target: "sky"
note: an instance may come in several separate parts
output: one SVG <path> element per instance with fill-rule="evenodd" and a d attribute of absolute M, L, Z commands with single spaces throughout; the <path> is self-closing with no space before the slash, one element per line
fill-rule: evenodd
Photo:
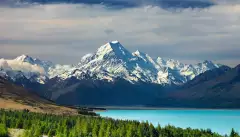
<path fill-rule="evenodd" d="M 31 56 L 61 64 L 75 64 L 81 60 L 81 57 L 88 53 L 93 53 L 102 45 L 110 41 L 118 40 L 123 46 L 131 52 L 138 50 L 148 54 L 154 58 L 158 57 L 175 59 L 187 64 L 200 62 L 204 60 L 210 60 L 231 66 L 235 66 L 240 63 L 240 0 L 157 0 L 70 0 L 36 0 L 15 2 L 17 0 L 0 0 L 0 58 L 14 58 L 22 54 L 26 54 Z"/>

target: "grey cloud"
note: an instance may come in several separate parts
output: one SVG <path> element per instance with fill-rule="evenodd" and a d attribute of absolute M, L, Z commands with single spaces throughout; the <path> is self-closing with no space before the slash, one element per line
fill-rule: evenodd
<path fill-rule="evenodd" d="M 104 32 L 107 34 L 115 33 L 114 32 L 114 30 L 110 29 L 106 29 Z"/>

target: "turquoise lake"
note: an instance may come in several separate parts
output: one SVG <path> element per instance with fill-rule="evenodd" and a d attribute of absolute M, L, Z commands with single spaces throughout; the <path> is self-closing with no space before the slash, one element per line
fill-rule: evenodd
<path fill-rule="evenodd" d="M 162 126 L 168 125 L 168 124 L 183 128 L 191 127 L 192 128 L 210 129 L 215 132 L 217 132 L 224 135 L 225 134 L 229 134 L 233 127 L 236 131 L 240 132 L 240 110 L 107 110 L 109 111 L 102 112 L 98 112 L 101 116 L 106 117 L 110 117 L 114 119 L 132 120 L 145 121 L 151 122 L 155 127 L 158 123 Z"/>

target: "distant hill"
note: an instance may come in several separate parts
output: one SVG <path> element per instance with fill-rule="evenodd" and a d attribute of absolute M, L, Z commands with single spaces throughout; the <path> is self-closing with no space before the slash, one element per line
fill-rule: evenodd
<path fill-rule="evenodd" d="M 0 77 L 0 108 L 18 110 L 22 110 L 26 109 L 30 111 L 37 112 L 49 113 L 60 114 L 76 114 L 77 112 L 76 110 L 72 109 L 66 107 L 58 106 L 54 103 L 53 102 L 46 99 L 42 98 L 35 94 L 23 88 L 24 87 L 17 86 L 11 83 L 4 78 L 2 77 Z"/>
<path fill-rule="evenodd" d="M 192 80 L 188 82 L 176 90 L 172 91 L 168 91 L 164 96 L 159 96 L 157 100 L 153 104 L 158 106 L 181 107 L 204 108 L 240 108 L 240 64 L 234 68 L 231 68 L 224 66 L 216 69 L 210 70 L 196 77 Z"/>

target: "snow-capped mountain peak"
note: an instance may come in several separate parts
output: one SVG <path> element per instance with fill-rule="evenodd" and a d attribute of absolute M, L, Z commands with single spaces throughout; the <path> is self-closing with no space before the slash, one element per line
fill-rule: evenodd
<path fill-rule="evenodd" d="M 213 61 L 206 60 L 201 64 L 203 64 L 209 67 L 215 66 L 217 65 L 212 62 Z"/>
<path fill-rule="evenodd" d="M 126 49 L 123 46 L 119 41 L 113 41 L 107 43 L 103 45 L 99 48 L 97 50 L 94 54 L 88 54 L 82 57 L 81 62 L 74 68 L 70 70 L 63 73 L 62 78 L 65 79 L 73 76 L 81 79 L 82 72 L 88 71 L 90 75 L 96 75 L 96 79 L 105 79 L 106 77 L 113 80 L 118 77 L 125 79 L 133 83 L 140 81 L 153 83 L 164 84 L 168 84 L 172 83 L 177 84 L 181 84 L 186 82 L 192 79 L 196 76 L 210 69 L 219 67 L 215 64 L 210 66 L 211 62 L 207 62 L 194 65 L 187 65 L 180 62 L 176 60 L 171 59 L 165 60 L 159 57 L 154 61 L 149 55 L 142 52 L 138 50 L 132 53 L 131 53 Z"/>
<path fill-rule="evenodd" d="M 131 54 L 135 55 L 133 56 L 140 56 L 141 54 L 142 53 L 138 50 L 137 50 Z"/>
<path fill-rule="evenodd" d="M 158 57 L 157 56 L 156 63 L 161 66 L 165 66 L 166 65 L 166 61 L 164 60 L 162 59 L 164 58 Z"/>
<path fill-rule="evenodd" d="M 123 47 L 120 42 L 116 41 L 111 41 L 113 42 L 109 42 L 99 48 L 98 49 L 96 53 L 96 55 L 103 58 L 105 57 L 112 56 L 110 57 L 114 56 L 120 58 L 128 58 L 132 56 L 130 52 Z"/>
<path fill-rule="evenodd" d="M 168 59 L 166 62 L 167 66 L 172 69 L 183 68 L 184 66 L 184 64 L 179 62 L 178 60 Z"/>
<path fill-rule="evenodd" d="M 27 62 L 31 64 L 34 62 L 33 58 L 27 55 L 26 55 L 22 54 L 24 55 L 19 56 L 13 60 L 24 62 Z"/>
<path fill-rule="evenodd" d="M 13 60 L 20 62 L 24 62 L 29 63 L 33 65 L 36 65 L 45 69 L 46 70 L 48 70 L 52 65 L 53 67 L 53 63 L 49 61 L 43 61 L 37 58 L 29 57 L 31 56 L 26 55 L 22 54 L 24 55 L 19 56 Z"/>

